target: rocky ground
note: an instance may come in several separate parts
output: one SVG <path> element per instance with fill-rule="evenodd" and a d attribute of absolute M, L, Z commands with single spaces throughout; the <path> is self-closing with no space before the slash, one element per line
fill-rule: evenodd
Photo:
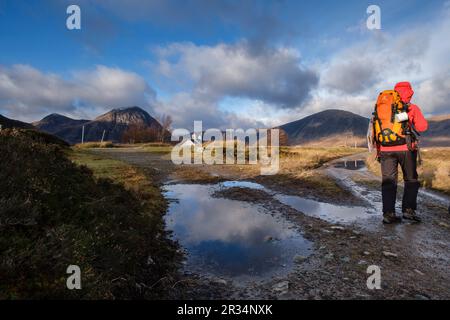
<path fill-rule="evenodd" d="M 180 298 L 197 299 L 383 299 L 450 299 L 450 293 L 450 218 L 447 199 L 433 194 L 421 193 L 419 201 L 420 213 L 424 221 L 420 224 L 403 223 L 395 225 L 382 225 L 380 215 L 375 215 L 370 219 L 350 224 L 336 224 L 312 217 L 280 202 L 266 191 L 243 188 L 231 188 L 213 195 L 262 205 L 269 211 L 281 215 L 295 225 L 305 238 L 314 243 L 313 253 L 309 257 L 294 256 L 295 268 L 286 275 L 244 285 L 236 284 L 230 279 L 219 279 L 199 275 L 185 274 L 176 283 L 170 284 L 180 294 Z M 377 178 L 364 170 L 347 170 L 343 168 L 336 168 L 335 164 L 343 159 L 328 163 L 314 172 L 319 176 L 331 180 L 338 185 L 338 189 L 322 188 L 322 182 L 315 186 L 311 180 L 302 185 L 286 181 L 286 177 L 261 177 L 255 173 L 257 169 L 239 166 L 173 166 L 167 154 L 144 152 L 138 149 L 110 149 L 95 151 L 145 169 L 162 183 L 208 183 L 226 180 L 240 180 L 255 181 L 275 191 L 317 199 L 324 202 L 342 205 L 356 205 L 378 209 L 381 205 Z M 381 268 L 381 289 L 369 290 L 366 283 L 369 276 L 367 269 L 371 264 Z M 360 159 L 362 155 L 357 155 L 344 160 Z"/>

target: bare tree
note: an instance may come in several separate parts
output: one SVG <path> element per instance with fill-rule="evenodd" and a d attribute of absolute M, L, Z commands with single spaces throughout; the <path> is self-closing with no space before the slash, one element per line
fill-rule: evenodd
<path fill-rule="evenodd" d="M 154 142 L 159 141 L 160 131 L 155 127 L 148 127 L 140 125 L 130 125 L 124 132 L 122 136 L 122 141 L 125 143 L 137 143 Z"/>
<path fill-rule="evenodd" d="M 164 142 L 170 136 L 171 126 L 173 121 L 172 120 L 171 116 L 169 115 L 164 114 L 161 118 L 161 124 L 162 126 L 160 136 L 160 142 Z"/>

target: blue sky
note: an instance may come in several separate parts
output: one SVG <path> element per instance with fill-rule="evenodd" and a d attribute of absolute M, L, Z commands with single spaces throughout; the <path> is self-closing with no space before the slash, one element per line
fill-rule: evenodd
<path fill-rule="evenodd" d="M 176 125 L 186 126 L 194 120 L 202 120 L 211 126 L 227 127 L 238 126 L 275 125 L 332 107 L 345 109 L 364 115 L 368 114 L 378 91 L 394 85 L 396 81 L 410 80 L 416 88 L 417 101 L 426 104 L 426 114 L 445 114 L 450 83 L 449 69 L 436 66 L 443 57 L 450 56 L 449 47 L 440 43 L 439 38 L 448 37 L 449 3 L 445 1 L 267 1 L 129 1 L 110 0 L 98 1 L 85 0 L 77 1 L 24 1 L 0 0 L 0 114 L 28 121 L 39 119 L 49 113 L 56 112 L 79 118 L 91 118 L 114 107 L 138 104 L 156 116 L 172 114 Z M 382 30 L 369 31 L 366 27 L 366 9 L 371 3 L 381 7 Z M 81 30 L 67 30 L 66 25 L 66 9 L 69 4 L 78 4 L 81 9 Z M 430 101 L 427 96 L 434 87 L 439 87 L 441 94 Z"/>

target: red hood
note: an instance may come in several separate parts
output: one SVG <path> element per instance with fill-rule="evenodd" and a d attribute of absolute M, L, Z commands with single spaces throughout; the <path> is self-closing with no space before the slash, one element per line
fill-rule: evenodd
<path fill-rule="evenodd" d="M 414 93 L 410 83 L 408 82 L 400 82 L 396 84 L 395 89 L 399 94 L 403 102 L 408 103 L 409 103 Z"/>

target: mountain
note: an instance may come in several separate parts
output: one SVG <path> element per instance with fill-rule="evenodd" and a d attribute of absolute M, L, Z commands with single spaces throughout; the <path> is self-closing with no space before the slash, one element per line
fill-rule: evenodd
<path fill-rule="evenodd" d="M 369 121 L 369 119 L 347 111 L 334 109 L 330 109 L 311 115 L 299 120 L 289 123 L 283 125 L 277 128 L 284 130 L 288 137 L 288 145 L 316 145 L 325 146 L 346 145 L 353 146 L 355 143 L 361 146 L 366 145 L 366 137 Z"/>
<path fill-rule="evenodd" d="M 72 144 L 81 142 L 82 132 L 84 125 L 84 141 L 100 141 L 104 131 L 105 133 L 104 140 L 116 142 L 120 142 L 125 131 L 132 126 L 143 128 L 150 128 L 160 130 L 161 126 L 158 121 L 151 116 L 144 110 L 138 107 L 129 107 L 125 108 L 114 109 L 104 114 L 99 116 L 93 120 L 77 120 L 57 114 L 50 115 L 35 123 L 35 126 L 41 130 L 51 133 Z"/>
<path fill-rule="evenodd" d="M 54 113 L 49 115 L 38 121 L 32 123 L 37 129 L 53 134 L 68 128 L 81 125 L 86 123 L 90 120 L 77 120 L 58 114 Z"/>
<path fill-rule="evenodd" d="M 428 130 L 421 135 L 421 146 L 429 146 L 450 147 L 450 115 L 444 115 L 440 116 L 432 117 L 428 119 L 429 126 Z"/>
<path fill-rule="evenodd" d="M 34 128 L 31 124 L 23 122 L 16 120 L 10 119 L 1 115 L 0 116 L 0 124 L 4 129 L 9 128 L 17 128 L 32 129 Z"/>
<path fill-rule="evenodd" d="M 115 142 L 121 141 L 123 133 L 131 126 L 160 130 L 162 128 L 159 122 L 151 116 L 144 110 L 138 107 L 130 107 L 126 108 L 114 109 L 104 114 L 85 124 L 85 141 L 100 141 L 104 130 L 105 132 L 105 140 L 109 140 Z M 79 131 L 78 138 L 78 142 L 80 137 L 81 131 Z"/>

